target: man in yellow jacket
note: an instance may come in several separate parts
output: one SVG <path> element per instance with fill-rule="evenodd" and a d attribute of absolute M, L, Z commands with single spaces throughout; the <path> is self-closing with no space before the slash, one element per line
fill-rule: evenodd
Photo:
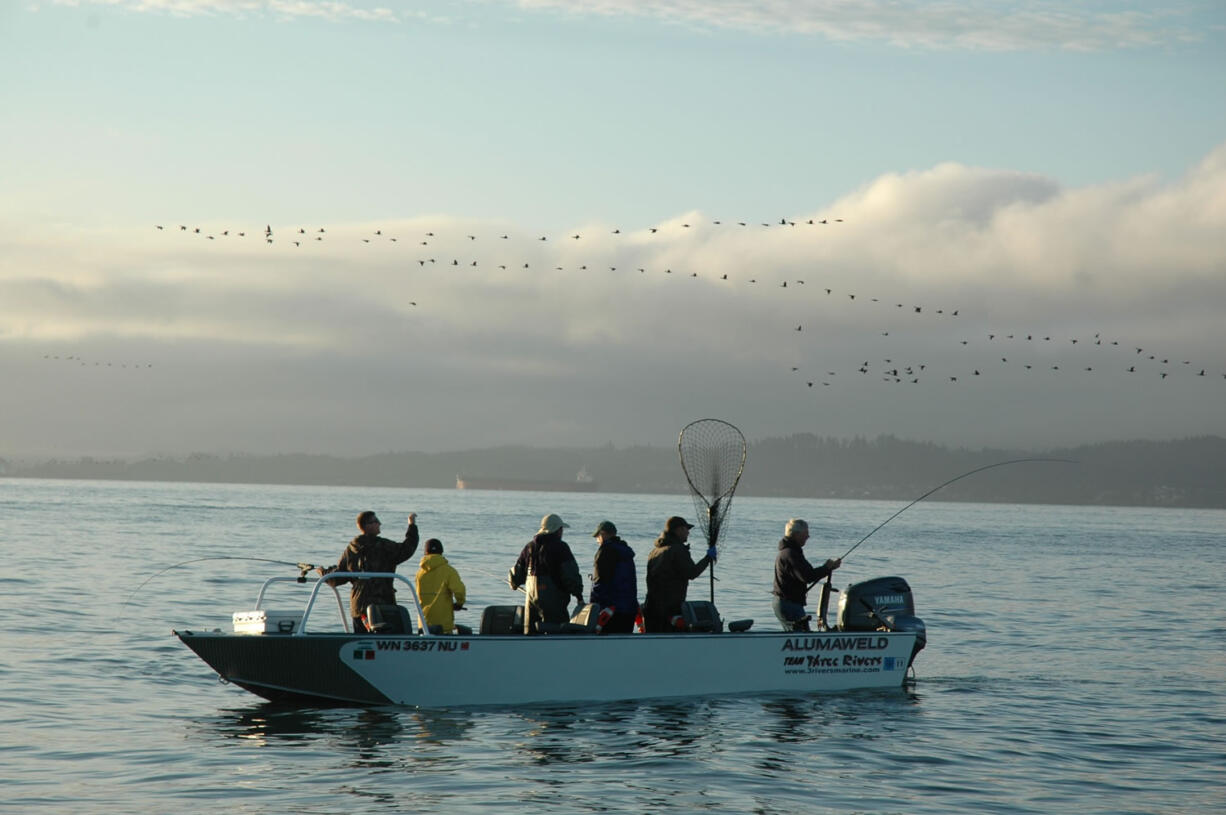
<path fill-rule="evenodd" d="M 466 589 L 458 573 L 443 556 L 443 544 L 437 539 L 426 540 L 424 551 L 416 577 L 416 586 L 420 602 L 426 617 L 426 627 L 436 627 L 444 634 L 451 634 L 454 628 L 454 611 L 462 608 L 466 598 Z"/>

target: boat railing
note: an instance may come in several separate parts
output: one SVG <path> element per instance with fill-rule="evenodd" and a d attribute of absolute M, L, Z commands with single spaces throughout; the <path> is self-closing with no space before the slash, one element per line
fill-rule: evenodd
<path fill-rule="evenodd" d="M 270 587 L 275 584 L 284 584 L 288 583 L 301 584 L 306 582 L 305 577 L 288 577 L 280 576 L 266 579 L 261 586 L 257 596 L 254 608 L 256 611 L 265 610 L 264 601 Z M 345 603 L 336 586 L 329 584 L 337 603 L 338 613 L 346 632 L 350 631 L 350 620 Z M 308 609 L 315 601 L 315 597 L 319 589 L 318 585 L 320 581 L 316 578 L 308 604 Z M 300 621 L 295 627 L 296 632 L 300 632 L 304 629 L 307 616 L 305 611 Z"/>
<path fill-rule="evenodd" d="M 421 635 L 427 637 L 434 636 L 424 624 L 425 616 L 414 583 L 404 576 L 394 572 L 347 572 L 335 571 L 316 579 L 300 622 L 292 636 L 301 636 L 306 634 L 308 621 L 315 606 L 322 587 L 326 585 L 335 595 L 343 624 L 346 632 L 352 633 L 351 619 L 345 608 L 338 589 L 331 581 L 337 578 L 359 579 L 388 578 L 397 581 L 407 587 L 413 599 L 413 608 L 416 612 Z M 263 598 L 265 590 L 271 583 L 289 581 L 297 582 L 299 578 L 269 578 L 264 584 L 257 599 L 257 610 Z"/>

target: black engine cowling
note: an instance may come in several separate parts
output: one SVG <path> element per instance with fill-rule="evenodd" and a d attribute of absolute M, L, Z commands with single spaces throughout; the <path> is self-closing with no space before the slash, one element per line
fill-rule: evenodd
<path fill-rule="evenodd" d="M 902 577 L 881 577 L 847 586 L 840 595 L 837 622 L 837 628 L 842 631 L 879 631 L 914 632 L 917 636 L 910 660 L 926 645 L 926 629 L 922 620 L 915 616 L 913 596 L 908 584 Z"/>

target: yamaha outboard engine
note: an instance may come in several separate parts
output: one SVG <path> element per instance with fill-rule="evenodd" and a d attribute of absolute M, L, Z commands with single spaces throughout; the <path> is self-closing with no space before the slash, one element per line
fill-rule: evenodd
<path fill-rule="evenodd" d="M 840 631 L 880 631 L 913 632 L 917 634 L 908 668 L 918 652 L 926 646 L 926 629 L 923 621 L 914 615 L 914 605 L 911 589 L 902 577 L 884 577 L 848 585 L 840 595 L 837 624 Z"/>

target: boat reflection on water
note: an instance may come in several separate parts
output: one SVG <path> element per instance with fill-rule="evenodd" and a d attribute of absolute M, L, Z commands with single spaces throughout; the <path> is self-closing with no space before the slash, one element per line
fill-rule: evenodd
<path fill-rule="evenodd" d="M 406 710 L 402 708 L 296 708 L 268 703 L 248 708 L 225 711 L 207 727 L 212 731 L 259 746 L 283 746 L 285 742 L 331 740 L 336 748 L 355 753 L 361 766 L 394 766 L 400 762 L 390 759 L 384 748 L 399 746 L 411 741 L 439 745 L 464 739 L 473 724 L 473 713 L 461 711 Z"/>
<path fill-rule="evenodd" d="M 919 696 L 912 691 L 900 689 L 868 689 L 840 695 L 800 696 L 780 696 L 760 699 L 761 714 L 760 719 L 763 723 L 763 735 L 778 743 L 808 743 L 822 738 L 833 728 L 854 731 L 859 720 L 864 716 L 877 720 L 886 711 L 896 711 L 889 715 L 902 716 L 904 709 L 913 707 L 919 703 Z"/>
<path fill-rule="evenodd" d="M 535 763 L 543 765 L 568 765 L 606 761 L 612 756 L 631 757 L 637 762 L 652 762 L 686 757 L 696 749 L 709 749 L 711 739 L 720 729 L 721 710 L 735 700 L 705 699 L 668 699 L 621 702 L 599 705 L 525 707 L 514 715 L 527 725 L 517 747 Z"/>
<path fill-rule="evenodd" d="M 396 708 L 299 708 L 270 704 L 220 711 L 215 718 L 195 720 L 204 740 L 221 735 L 255 747 L 277 749 L 298 744 L 343 756 L 342 765 L 356 769 L 397 770 L 413 775 L 444 769 L 462 752 L 487 749 L 485 743 L 492 735 L 521 755 L 525 764 L 539 767 L 601 765 L 614 757 L 640 767 L 666 764 L 686 767 L 698 750 L 719 765 L 719 754 L 754 745 L 757 772 L 787 772 L 795 745 L 823 742 L 836 750 L 887 736 L 892 728 L 881 725 L 918 714 L 921 698 L 912 692 L 871 690 L 837 695 L 786 695 L 753 698 L 661 699 L 590 705 L 527 706 L 517 710 L 437 710 Z"/>
<path fill-rule="evenodd" d="M 332 710 L 303 708 L 297 709 L 267 703 L 247 708 L 240 708 L 222 711 L 212 720 L 198 720 L 198 724 L 221 735 L 236 739 L 261 747 L 289 741 L 310 740 L 322 733 L 334 733 L 338 727 Z"/>
<path fill-rule="evenodd" d="M 475 722 L 473 712 L 422 710 L 399 714 L 418 724 L 418 731 L 415 735 L 420 742 L 439 745 L 464 740 Z"/>
<path fill-rule="evenodd" d="M 749 715 L 760 724 L 758 734 L 772 742 L 797 743 L 820 739 L 832 728 L 854 728 L 861 716 L 877 720 L 886 709 L 896 716 L 919 705 L 922 698 L 912 690 L 865 690 L 836 695 L 783 695 L 753 698 L 669 699 L 615 702 L 601 705 L 533 705 L 514 710 L 435 710 L 392 707 L 362 708 L 303 708 L 267 703 L 221 711 L 214 718 L 195 720 L 200 729 L 260 746 L 297 741 L 331 740 L 338 747 L 357 753 L 363 760 L 379 762 L 379 748 L 413 743 L 437 745 L 465 741 L 479 716 L 497 728 L 505 727 L 522 735 L 519 746 L 546 762 L 571 763 L 586 761 L 614 750 L 644 751 L 658 758 L 682 755 L 709 739 L 723 717 Z M 587 743 L 593 754 L 581 748 Z"/>

